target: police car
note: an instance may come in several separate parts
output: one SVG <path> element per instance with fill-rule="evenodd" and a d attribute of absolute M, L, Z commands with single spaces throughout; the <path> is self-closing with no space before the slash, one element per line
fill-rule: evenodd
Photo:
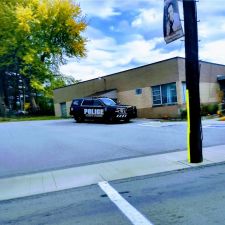
<path fill-rule="evenodd" d="M 70 115 L 73 116 L 77 123 L 82 122 L 87 119 L 98 120 L 102 120 L 106 122 L 111 122 L 118 121 L 122 120 L 128 123 L 130 119 L 133 118 L 137 117 L 137 111 L 135 106 L 119 105 L 115 103 L 112 99 L 103 97 L 97 98 L 92 98 L 84 98 L 74 99 L 71 104 L 70 111 Z"/>

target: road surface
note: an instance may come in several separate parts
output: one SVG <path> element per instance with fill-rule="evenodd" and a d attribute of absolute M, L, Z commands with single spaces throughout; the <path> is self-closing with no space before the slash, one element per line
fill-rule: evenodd
<path fill-rule="evenodd" d="M 207 225 L 224 224 L 225 214 L 224 208 L 225 202 L 225 164 L 194 168 L 142 177 L 116 181 L 109 183 L 119 195 L 143 216 L 152 224 L 159 225 L 165 224 L 170 225 L 191 225 L 202 224 Z M 130 225 L 135 224 L 126 215 L 126 209 L 123 213 L 98 185 L 93 185 L 85 187 L 47 194 L 1 202 L 0 207 L 0 224 L 35 225 L 39 224 L 52 225 L 74 224 L 79 225 Z"/>
<path fill-rule="evenodd" d="M 161 123 L 156 121 L 137 119 L 130 123 L 114 124 L 85 123 L 77 124 L 71 119 L 67 120 L 43 121 L 15 122 L 5 123 L 0 123 L 0 177 L 5 177 L 64 168 L 96 163 L 127 158 L 144 156 L 149 155 L 182 150 L 186 149 L 186 122 L 169 122 Z M 221 145 L 225 144 L 224 134 L 225 130 L 225 126 L 224 122 L 212 121 L 207 121 L 203 123 L 203 130 L 204 136 L 203 145 L 208 146 Z"/>

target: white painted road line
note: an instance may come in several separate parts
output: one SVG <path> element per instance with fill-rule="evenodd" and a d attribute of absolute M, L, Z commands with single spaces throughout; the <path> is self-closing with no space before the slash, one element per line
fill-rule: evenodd
<path fill-rule="evenodd" d="M 209 124 L 207 125 L 202 125 L 202 128 L 225 128 L 225 124 Z"/>
<path fill-rule="evenodd" d="M 145 122 L 147 123 L 142 123 L 137 125 L 141 126 L 154 127 L 161 127 L 162 125 L 162 123 L 160 122 Z"/>
<path fill-rule="evenodd" d="M 111 200 L 124 214 L 131 222 L 134 225 L 154 225 L 148 220 L 136 209 L 119 194 L 108 182 L 104 181 L 98 183 L 99 187 L 104 191 Z"/>
<path fill-rule="evenodd" d="M 147 123 L 142 123 L 138 124 L 139 126 L 148 127 L 156 128 L 163 127 L 177 126 L 178 124 L 179 126 L 184 124 L 172 123 L 168 123 L 164 122 L 166 123 L 160 122 L 145 122 Z"/>

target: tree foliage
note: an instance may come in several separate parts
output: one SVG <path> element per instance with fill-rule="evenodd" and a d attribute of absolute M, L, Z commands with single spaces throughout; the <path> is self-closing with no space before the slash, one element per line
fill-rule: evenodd
<path fill-rule="evenodd" d="M 31 89 L 38 91 L 44 91 L 46 88 L 46 83 L 52 83 L 53 88 L 56 83 L 61 81 L 65 78 L 59 76 L 58 68 L 60 64 L 66 63 L 66 59 L 72 57 L 80 58 L 85 56 L 86 52 L 85 45 L 87 41 L 82 35 L 86 28 L 87 24 L 83 16 L 79 5 L 70 0 L 1 0 L 0 5 L 0 76 L 6 73 L 13 73 L 21 75 L 27 78 Z"/>

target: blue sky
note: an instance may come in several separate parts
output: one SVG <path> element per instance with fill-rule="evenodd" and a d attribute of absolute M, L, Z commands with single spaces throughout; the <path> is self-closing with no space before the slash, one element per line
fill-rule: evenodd
<path fill-rule="evenodd" d="M 77 79 L 86 80 L 110 74 L 121 71 L 155 62 L 177 56 L 184 57 L 184 37 L 170 44 L 166 44 L 163 38 L 163 8 L 164 0 L 85 0 L 75 2 L 80 4 L 83 13 L 86 17 L 89 24 L 84 36 L 88 38 L 87 49 L 87 57 L 79 60 L 73 59 L 68 60 L 67 64 L 61 67 L 61 72 L 67 75 L 72 75 Z M 224 0 L 200 0 L 197 4 L 199 24 L 198 22 L 199 36 L 199 59 L 217 63 L 225 64 L 225 9 Z M 183 4 L 181 0 L 178 2 L 181 19 L 183 19 Z"/>

